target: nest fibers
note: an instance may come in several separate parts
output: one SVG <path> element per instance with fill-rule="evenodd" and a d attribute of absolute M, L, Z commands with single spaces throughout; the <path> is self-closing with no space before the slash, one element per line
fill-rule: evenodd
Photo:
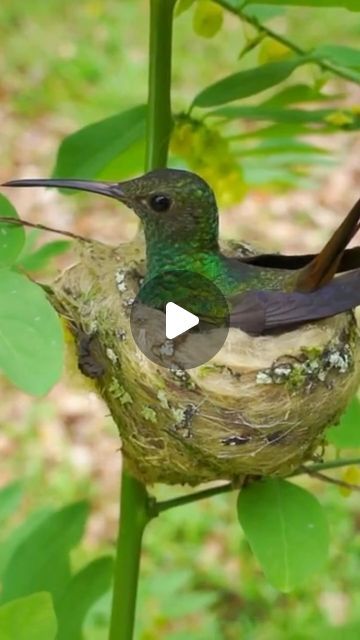
<path fill-rule="evenodd" d="M 144 273 L 144 248 L 141 240 L 114 248 L 98 243 L 80 243 L 80 261 L 61 275 L 54 285 L 54 305 L 69 322 L 75 337 L 81 332 L 93 336 L 86 349 L 93 363 L 97 390 L 107 405 L 120 432 L 125 463 L 130 473 L 144 482 L 187 483 L 194 485 L 201 482 L 226 479 L 235 481 L 243 475 L 287 475 L 312 456 L 314 451 L 323 441 L 325 427 L 336 423 L 360 383 L 360 345 L 358 324 L 352 311 L 276 336 L 252 337 L 237 329 L 230 329 L 226 343 L 211 361 L 194 369 L 165 369 L 149 361 L 137 347 L 132 337 L 129 320 L 131 307 Z M 193 338 L 190 333 L 183 347 L 191 350 Z M 228 249 L 227 253 L 234 255 L 235 249 Z"/>

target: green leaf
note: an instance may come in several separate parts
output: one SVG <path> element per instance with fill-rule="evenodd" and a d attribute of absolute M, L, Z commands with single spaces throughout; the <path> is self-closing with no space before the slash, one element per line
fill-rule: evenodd
<path fill-rule="evenodd" d="M 0 370 L 17 386 L 26 392 L 35 395 L 42 395 L 48 392 L 61 376 L 63 366 L 64 350 L 63 332 L 58 315 L 48 301 L 44 292 L 41 287 L 28 280 L 24 275 L 8 270 L 1 270 L 0 278 Z"/>
<path fill-rule="evenodd" d="M 194 4 L 195 0 L 177 0 L 174 13 L 175 17 L 179 16 L 180 15 L 189 9 L 190 9 L 193 4 Z"/>
<path fill-rule="evenodd" d="M 270 4 L 271 5 L 300 6 L 305 6 L 321 8 L 343 8 L 355 11 L 360 11 L 360 5 L 359 0 L 261 0 L 261 4 L 266 5 Z M 240 9 L 243 4 L 243 0 L 235 0 L 235 2 L 230 0 L 229 5 L 232 6 L 236 5 Z M 258 0 L 247 0 L 247 5 L 258 4 Z"/>
<path fill-rule="evenodd" d="M 308 102 L 320 102 L 332 100 L 341 96 L 326 95 L 313 87 L 303 84 L 296 84 L 284 88 L 280 91 L 276 93 L 265 101 L 264 101 L 258 106 L 265 107 L 281 107 L 285 105 Z"/>
<path fill-rule="evenodd" d="M 310 493 L 296 485 L 281 479 L 268 479 L 250 485 L 240 492 L 238 503 L 238 514 L 241 525 L 252 549 L 270 582 L 281 591 L 286 592 L 303 583 L 324 566 L 328 556 L 328 527 L 322 507 Z"/>
<path fill-rule="evenodd" d="M 46 593 L 38 593 L 24 598 L 17 599 L 7 604 L 0 607 L 0 636 L 1 640 L 54 640 L 56 635 L 57 627 L 57 622 L 50 594 Z"/>
<path fill-rule="evenodd" d="M 193 106 L 203 107 L 202 108 L 215 106 L 251 96 L 257 94 L 278 84 L 288 78 L 296 68 L 308 62 L 307 58 L 298 58 L 265 64 L 255 68 L 233 74 L 209 86 L 199 93 L 194 99 Z"/>
<path fill-rule="evenodd" d="M 74 576 L 72 578 L 57 607 L 57 611 L 59 630 L 57 640 L 82 640 L 82 628 L 86 615 L 90 609 L 104 593 L 106 593 L 110 587 L 113 574 L 113 560 L 110 556 L 96 559 Z"/>
<path fill-rule="evenodd" d="M 69 555 L 72 548 L 79 543 L 84 530 L 88 513 L 88 505 L 84 502 L 79 502 L 66 507 L 48 516 L 39 523 L 19 545 L 6 566 L 3 578 L 3 587 L 1 595 L 1 601 L 6 602 L 12 599 L 41 591 L 47 591 L 52 594 L 55 606 L 57 602 L 63 595 L 70 580 L 70 566 Z"/>
<path fill-rule="evenodd" d="M 22 523 L 13 530 L 11 532 L 5 539 L 1 541 L 0 548 L 0 578 L 4 575 L 8 563 L 18 547 L 40 523 L 45 520 L 52 511 L 50 508 L 44 508 L 31 513 L 30 513 Z"/>
<path fill-rule="evenodd" d="M 243 147 L 241 151 L 242 157 L 253 156 L 264 156 L 283 153 L 296 153 L 303 154 L 307 153 L 316 154 L 329 154 L 328 150 L 293 138 L 284 138 L 278 139 L 274 138 L 265 139 L 251 148 Z"/>
<path fill-rule="evenodd" d="M 144 136 L 145 128 L 146 105 L 140 105 L 85 127 L 65 138 L 61 144 L 59 150 L 56 165 L 53 172 L 53 177 L 94 178 L 105 169 L 107 165 L 132 145 Z"/>
<path fill-rule="evenodd" d="M 18 482 L 14 482 L 5 486 L 0 489 L 0 524 L 15 512 L 14 511 L 18 508 L 22 495 L 22 483 Z"/>
<path fill-rule="evenodd" d="M 326 45 L 322 44 L 315 48 L 311 53 L 316 59 L 325 59 L 338 66 L 353 68 L 360 68 L 360 50 L 345 46 L 335 45 Z"/>
<path fill-rule="evenodd" d="M 341 418 L 339 424 L 328 429 L 327 434 L 327 440 L 332 444 L 340 448 L 345 448 L 360 447 L 360 401 L 355 397 L 350 403 L 347 409 Z"/>
<path fill-rule="evenodd" d="M 243 10 L 244 14 L 254 18 L 261 22 L 265 22 L 268 20 L 283 14 L 285 9 L 281 7 L 267 6 L 263 3 L 256 3 L 252 5 L 246 6 Z"/>
<path fill-rule="evenodd" d="M 70 248 L 72 243 L 69 241 L 59 240 L 46 243 L 31 253 L 25 255 L 21 255 L 17 264 L 23 269 L 28 272 L 33 271 L 38 271 L 45 268 L 51 260 L 53 258 L 62 254 Z"/>
<path fill-rule="evenodd" d="M 7 224 L 0 221 L 0 268 L 10 266 L 15 262 L 25 243 L 25 233 L 23 227 L 12 224 Z M 0 217 L 18 218 L 17 212 L 10 202 L 2 195 L 0 193 Z"/>
<path fill-rule="evenodd" d="M 319 123 L 327 125 L 325 118 L 334 112 L 334 109 L 319 109 L 313 110 L 289 109 L 273 108 L 265 106 L 252 106 L 231 106 L 219 108 L 208 113 L 207 116 L 220 117 L 231 119 L 243 118 L 251 120 L 268 121 L 273 122 L 294 124 Z"/>

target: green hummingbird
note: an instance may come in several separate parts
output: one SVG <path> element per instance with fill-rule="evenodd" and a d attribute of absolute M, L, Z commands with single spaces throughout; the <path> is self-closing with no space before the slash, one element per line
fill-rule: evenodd
<path fill-rule="evenodd" d="M 217 203 L 212 189 L 201 177 L 189 171 L 174 169 L 158 169 L 136 178 L 121 182 L 112 182 L 71 179 L 25 179 L 6 182 L 3 186 L 20 187 L 40 186 L 75 189 L 103 195 L 118 200 L 134 211 L 143 223 L 146 247 L 146 273 L 144 284 L 166 272 L 193 272 L 205 277 L 218 287 L 227 300 L 230 311 L 230 325 L 253 335 L 284 332 L 304 324 L 346 312 L 360 304 L 360 247 L 345 249 L 359 228 L 360 199 L 354 206 L 323 248 L 318 254 L 296 255 L 265 254 L 244 258 L 227 257 L 220 251 Z M 164 291 L 164 301 L 169 292 Z"/>

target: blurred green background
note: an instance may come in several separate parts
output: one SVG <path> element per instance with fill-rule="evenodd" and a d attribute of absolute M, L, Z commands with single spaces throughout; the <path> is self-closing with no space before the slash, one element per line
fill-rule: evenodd
<path fill-rule="evenodd" d="M 307 640 L 324 637 L 356 640 L 360 634 L 360 518 L 357 495 L 344 498 L 337 488 L 306 479 L 326 507 L 331 527 L 331 560 L 328 570 L 291 595 L 280 594 L 266 582 L 243 538 L 235 516 L 235 498 L 232 494 L 168 512 L 152 523 L 146 534 L 138 610 L 137 639 L 202 640 Z M 144 0 L 101 1 L 35 0 L 30 4 L 15 0 L 3 0 L 0 10 L 2 53 L 0 61 L 0 112 L 2 151 L 1 178 L 50 174 L 61 138 L 79 127 L 146 100 L 148 2 Z M 33 400 L 1 381 L 0 448 L 0 485 L 19 478 L 24 486 L 21 507 L 4 524 L 0 533 L 2 540 L 31 511 L 85 497 L 91 501 L 92 510 L 85 539 L 72 555 L 75 567 L 112 550 L 116 529 L 120 460 L 118 435 L 99 400 L 86 389 L 74 388 L 71 380 L 61 381 L 45 400 Z M 329 138 L 331 163 L 315 169 L 311 181 L 282 191 L 253 187 L 241 203 L 222 212 L 222 228 L 225 235 L 254 242 L 270 248 L 296 251 L 317 249 L 358 195 L 360 138 L 356 132 Z M 173 102 L 177 110 L 185 108 L 200 89 L 235 70 L 253 66 L 266 51 L 256 49 L 240 64 L 238 57 L 245 41 L 244 29 L 235 17 L 227 16 L 221 32 L 209 41 L 193 33 L 191 12 L 186 12 L 175 21 L 173 76 Z M 131 237 L 137 224 L 130 213 L 118 212 L 115 204 L 99 202 L 87 197 L 67 199 L 55 193 L 11 193 L 21 217 L 69 229 L 111 243 Z M 360 17 L 347 11 L 294 8 L 272 19 L 271 25 L 307 49 L 321 43 L 359 44 Z M 87 619 L 86 640 L 105 640 L 110 595 L 98 602 Z M 49 277 L 71 261 L 71 256 L 63 256 L 47 270 Z M 350 103 L 360 105 L 360 88 L 348 85 Z M 174 494 L 174 490 L 156 486 L 155 493 L 163 497 Z M 344 85 L 336 79 L 335 90 L 341 92 Z M 321 73 L 312 69 L 314 84 Z"/>

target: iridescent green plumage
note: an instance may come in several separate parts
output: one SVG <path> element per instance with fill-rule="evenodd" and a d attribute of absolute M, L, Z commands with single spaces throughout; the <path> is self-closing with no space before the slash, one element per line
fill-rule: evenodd
<path fill-rule="evenodd" d="M 215 197 L 209 185 L 200 177 L 190 172 L 172 169 L 160 169 L 123 183 L 95 182 L 80 180 L 26 180 L 12 181 L 9 186 L 57 186 L 90 191 L 120 200 L 134 211 L 142 221 L 145 235 L 147 267 L 144 284 L 167 271 L 178 272 L 186 271 L 204 276 L 219 288 L 223 295 L 227 297 L 233 320 L 233 325 L 253 334 L 260 334 L 275 330 L 279 331 L 309 321 L 313 321 L 349 310 L 360 304 L 359 271 L 360 262 L 358 253 L 346 256 L 345 247 L 358 229 L 360 214 L 360 202 L 357 203 L 318 255 L 310 257 L 300 269 L 288 268 L 285 256 L 281 268 L 270 260 L 264 265 L 251 261 L 229 258 L 221 253 L 218 241 L 218 213 Z M 168 287 L 159 282 L 157 296 L 164 304 L 169 298 Z M 171 297 L 176 297 L 178 285 L 175 276 L 172 281 Z M 334 279 L 336 272 L 354 270 L 353 274 Z M 153 304 L 144 291 L 143 301 Z M 198 295 L 189 286 L 189 294 Z"/>

